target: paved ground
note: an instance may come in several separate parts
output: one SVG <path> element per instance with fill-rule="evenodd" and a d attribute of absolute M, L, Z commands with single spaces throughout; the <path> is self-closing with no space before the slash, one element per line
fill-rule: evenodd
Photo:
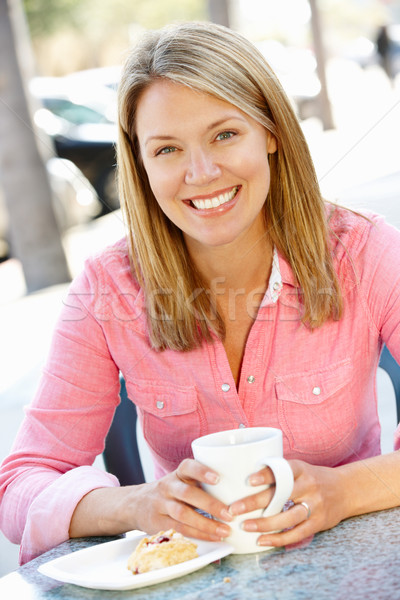
<path fill-rule="evenodd" d="M 318 120 L 312 119 L 303 124 L 325 196 L 339 198 L 355 208 L 368 207 L 385 214 L 391 223 L 400 227 L 400 173 L 399 150 L 400 112 L 400 80 L 395 88 L 391 88 L 383 73 L 378 69 L 363 72 L 354 66 L 337 61 L 331 63 L 328 75 L 337 129 L 329 132 L 323 132 Z M 30 400 L 37 383 L 50 340 L 52 330 L 66 292 L 66 286 L 56 286 L 26 297 L 20 264 L 14 259 L 0 265 L 0 329 L 1 333 L 0 360 L 2 371 L 0 382 L 0 460 L 7 454 L 23 415 L 23 408 Z M 123 230 L 120 214 L 116 212 L 87 226 L 70 232 L 64 241 L 71 269 L 74 274 L 80 271 L 85 256 L 122 236 Z M 387 374 L 378 372 L 378 393 L 380 400 L 380 413 L 383 426 L 383 450 L 389 452 L 395 423 L 394 396 Z M 0 576 L 17 567 L 18 548 L 7 541 L 0 532 Z M 147 473 L 151 476 L 151 466 L 146 466 Z"/>

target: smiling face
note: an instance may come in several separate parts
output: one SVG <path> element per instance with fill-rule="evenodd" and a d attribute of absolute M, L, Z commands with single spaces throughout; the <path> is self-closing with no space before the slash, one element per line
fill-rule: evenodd
<path fill-rule="evenodd" d="M 143 162 L 151 188 L 160 207 L 165 214 L 183 233 L 189 249 L 199 245 L 213 247 L 231 244 L 244 236 L 250 236 L 250 242 L 256 242 L 265 231 L 262 209 L 268 193 L 270 181 L 268 154 L 276 151 L 276 140 L 259 123 L 231 104 L 166 80 L 162 80 L 154 83 L 147 88 L 139 100 L 136 115 L 136 132 Z"/>

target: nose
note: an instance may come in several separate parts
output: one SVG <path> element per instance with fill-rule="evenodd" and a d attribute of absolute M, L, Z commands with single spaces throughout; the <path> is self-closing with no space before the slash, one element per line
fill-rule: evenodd
<path fill-rule="evenodd" d="M 203 149 L 197 149 L 192 151 L 185 172 L 185 183 L 191 185 L 205 185 L 221 176 L 221 169 L 215 162 L 211 153 Z"/>

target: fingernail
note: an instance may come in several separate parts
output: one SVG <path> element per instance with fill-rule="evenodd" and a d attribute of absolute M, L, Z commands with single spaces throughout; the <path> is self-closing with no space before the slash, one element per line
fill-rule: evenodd
<path fill-rule="evenodd" d="M 230 534 L 230 528 L 226 526 L 221 525 L 217 527 L 216 531 L 217 535 L 221 537 L 221 538 L 225 538 L 229 536 Z"/>
<path fill-rule="evenodd" d="M 233 519 L 233 517 L 230 512 L 226 509 L 222 509 L 221 512 L 221 518 L 224 522 L 225 521 L 231 522 Z"/>
<path fill-rule="evenodd" d="M 229 511 L 232 516 L 243 514 L 246 510 L 245 504 L 242 502 L 238 502 L 229 507 Z"/>
<path fill-rule="evenodd" d="M 259 538 L 257 541 L 257 545 L 262 546 L 270 546 L 272 547 L 273 545 L 270 540 L 266 539 Z"/>
<path fill-rule="evenodd" d="M 242 527 L 242 529 L 249 532 L 253 532 L 257 530 L 257 526 L 256 523 L 252 522 L 244 522 L 241 527 Z"/>
<path fill-rule="evenodd" d="M 250 485 L 260 485 L 264 483 L 264 479 L 262 475 L 256 474 L 249 476 L 249 481 Z"/>
<path fill-rule="evenodd" d="M 219 477 L 216 473 L 212 472 L 206 472 L 205 477 L 206 480 L 211 484 L 217 484 L 219 481 Z"/>

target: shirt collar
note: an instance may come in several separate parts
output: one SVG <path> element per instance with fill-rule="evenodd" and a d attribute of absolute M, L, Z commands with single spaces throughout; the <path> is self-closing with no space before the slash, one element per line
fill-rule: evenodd
<path fill-rule="evenodd" d="M 261 307 L 276 303 L 279 297 L 283 287 L 283 284 L 286 283 L 295 287 L 298 287 L 294 274 L 287 260 L 280 254 L 274 245 L 272 267 L 267 289 L 261 303 Z"/>

